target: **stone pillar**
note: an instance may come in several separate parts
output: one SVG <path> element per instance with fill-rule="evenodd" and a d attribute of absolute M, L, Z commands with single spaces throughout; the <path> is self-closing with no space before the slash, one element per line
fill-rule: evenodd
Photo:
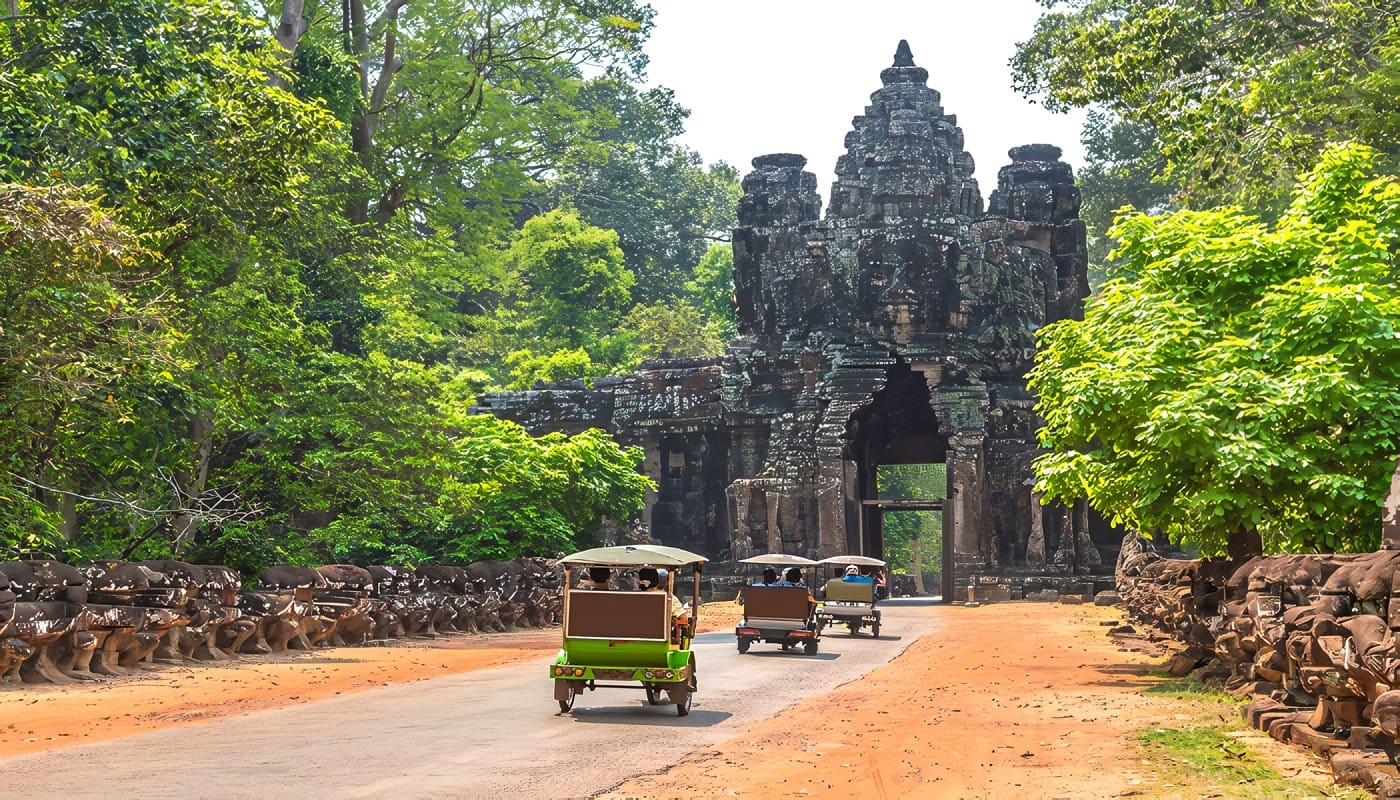
<path fill-rule="evenodd" d="M 1075 503 L 1072 513 L 1072 520 L 1075 545 L 1077 553 L 1075 564 L 1077 572 L 1092 572 L 1103 563 L 1102 556 L 1093 544 L 1089 531 L 1088 501 L 1081 499 Z"/>
<path fill-rule="evenodd" d="M 641 444 L 644 452 L 642 471 L 659 486 L 662 480 L 662 472 L 663 466 L 660 459 L 660 447 L 659 438 L 654 435 L 648 435 Z M 645 524 L 648 532 L 654 536 L 652 528 L 654 506 L 657 502 L 659 497 L 658 491 L 653 489 L 645 492 L 643 500 L 642 520 Z"/>
<path fill-rule="evenodd" d="M 1395 471 L 1392 477 L 1391 487 L 1383 508 L 1382 521 L 1382 548 L 1386 550 L 1400 550 L 1400 458 L 1397 458 Z"/>
<path fill-rule="evenodd" d="M 983 566 L 987 560 L 987 554 L 982 546 L 983 516 L 981 512 L 983 501 L 981 478 L 980 449 L 964 439 L 956 444 L 950 443 L 947 463 L 950 479 L 952 496 L 947 500 L 953 511 L 953 535 L 951 544 L 956 562 L 961 565 L 975 563 Z"/>
<path fill-rule="evenodd" d="M 1050 562 L 1065 572 L 1072 572 L 1076 562 L 1076 537 L 1071 510 L 1061 502 L 1055 502 L 1049 508 L 1050 512 L 1059 516 L 1059 523 L 1060 535 L 1058 545 Z"/>
<path fill-rule="evenodd" d="M 819 559 L 847 553 L 854 533 L 855 541 L 863 541 L 863 515 L 860 501 L 859 478 L 859 466 L 855 461 L 843 460 L 842 507 L 844 525 L 840 535 L 822 543 L 818 556 Z"/>
<path fill-rule="evenodd" d="M 1044 522 L 1044 508 L 1041 504 L 1041 494 L 1031 490 L 1029 495 L 1031 506 L 1031 530 L 1027 541 L 1026 560 L 1029 566 L 1043 567 L 1046 561 Z"/>
<path fill-rule="evenodd" d="M 753 554 L 749 552 L 746 538 L 743 534 L 743 526 L 748 517 L 748 497 L 745 488 L 746 480 L 740 479 L 730 483 L 725 489 L 726 507 L 729 518 L 730 553 L 737 560 Z"/>
<path fill-rule="evenodd" d="M 818 490 L 816 501 L 818 518 L 817 524 L 818 534 L 814 542 L 809 543 L 819 559 L 828 556 L 823 553 L 835 555 L 844 549 L 846 538 L 845 512 L 843 498 L 842 485 L 838 482 L 834 481 Z M 833 542 L 839 542 L 841 550 L 832 550 Z"/>
<path fill-rule="evenodd" d="M 781 552 L 782 548 L 779 521 L 779 507 L 784 497 L 776 492 L 766 491 L 767 507 L 766 530 L 767 534 L 768 552 Z"/>

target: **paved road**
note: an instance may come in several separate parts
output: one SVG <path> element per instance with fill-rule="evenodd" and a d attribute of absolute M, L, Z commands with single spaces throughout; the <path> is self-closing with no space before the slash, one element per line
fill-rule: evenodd
<path fill-rule="evenodd" d="M 399 685 L 285 709 L 0 760 L 7 795 L 22 798 L 110 798 L 148 796 L 192 798 L 451 798 L 508 797 L 513 800 L 591 796 L 634 776 L 664 769 L 690 752 L 730 738 L 751 723 L 774 716 L 798 700 L 858 678 L 893 658 L 937 625 L 934 606 L 917 600 L 893 600 L 883 605 L 882 637 L 850 637 L 842 630 L 823 638 L 817 656 L 781 653 L 776 645 L 756 644 L 747 656 L 737 654 L 732 631 L 697 636 L 698 690 L 690 716 L 676 717 L 674 705 L 647 706 L 640 690 L 602 689 L 580 695 L 571 714 L 560 716 L 547 673 L 548 660 Z"/>

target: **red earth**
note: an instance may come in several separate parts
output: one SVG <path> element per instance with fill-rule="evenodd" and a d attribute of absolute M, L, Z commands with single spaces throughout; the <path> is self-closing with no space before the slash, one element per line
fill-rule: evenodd
<path fill-rule="evenodd" d="M 1134 651 L 1106 636 L 1107 625 L 1121 620 L 1116 608 L 1008 602 L 978 607 L 937 607 L 941 630 L 911 644 L 903 654 L 859 680 L 805 700 L 778 717 L 750 726 L 713 749 L 692 753 L 676 765 L 620 783 L 607 797 L 1027 797 L 1202 796 L 1166 781 L 1135 743 L 1136 733 L 1186 717 L 1181 700 L 1142 692 L 1159 681 L 1162 657 Z M 439 639 L 158 668 L 125 678 L 62 686 L 10 686 L 0 689 L 0 751 L 8 756 L 123 736 L 152 729 L 193 724 L 400 683 L 539 659 L 559 647 L 557 629 Z M 1323 796 L 1330 781 L 1324 763 L 1264 739 L 1247 745 Z M 740 614 L 734 603 L 711 603 L 699 615 L 705 630 L 731 629 Z"/>

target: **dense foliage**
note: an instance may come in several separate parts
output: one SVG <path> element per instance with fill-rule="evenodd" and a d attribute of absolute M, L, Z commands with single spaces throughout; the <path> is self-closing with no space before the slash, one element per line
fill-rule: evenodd
<path fill-rule="evenodd" d="M 921 593 L 929 589 L 924 582 L 924 575 L 941 573 L 943 543 L 942 512 L 931 510 L 899 510 L 891 505 L 882 510 L 883 557 L 892 574 L 911 575 L 916 591 Z M 943 500 L 948 494 L 946 465 L 942 464 L 881 465 L 876 475 L 879 498 L 892 500 Z"/>
<path fill-rule="evenodd" d="M 1062 321 L 1044 329 L 1031 381 L 1046 421 L 1040 442 L 1051 451 L 1037 460 L 1040 492 L 1069 502 L 1085 497 L 1116 521 L 1143 531 L 1160 530 L 1207 553 L 1223 552 L 1231 536 L 1258 532 L 1268 550 L 1374 549 L 1400 433 L 1400 180 L 1376 173 L 1377 152 L 1353 144 L 1328 150 L 1274 225 L 1235 208 L 1123 218 L 1113 230 L 1126 278 L 1109 282 L 1087 305 L 1083 320 Z"/>
<path fill-rule="evenodd" d="M 651 484 L 636 471 L 641 455 L 598 432 L 537 438 L 509 423 L 468 414 L 482 389 L 622 371 L 651 355 L 713 355 L 728 314 L 728 285 L 701 264 L 707 242 L 729 228 L 737 175 L 673 143 L 685 114 L 664 89 L 640 90 L 652 9 L 633 0 L 498 2 L 418 0 L 296 0 L 259 4 L 230 0 L 14 0 L 0 23 L 0 534 L 0 555 L 203 557 L 251 570 L 271 562 L 465 560 L 561 551 L 593 542 L 603 523 L 633 514 Z"/>
<path fill-rule="evenodd" d="M 1047 11 L 1012 60 L 1015 87 L 1055 108 L 1083 107 L 1096 110 L 1087 130 L 1086 201 L 1092 233 L 1103 234 L 1115 209 L 1129 203 L 1142 212 L 1168 210 L 1171 203 L 1200 208 L 1231 202 L 1271 219 L 1286 208 L 1296 176 L 1312 166 L 1331 141 L 1351 140 L 1374 147 L 1391 170 L 1400 158 L 1400 21 L 1393 4 L 1368 0 L 1275 0 L 1271 2 L 1184 2 L 1180 0 L 1041 0 Z"/>

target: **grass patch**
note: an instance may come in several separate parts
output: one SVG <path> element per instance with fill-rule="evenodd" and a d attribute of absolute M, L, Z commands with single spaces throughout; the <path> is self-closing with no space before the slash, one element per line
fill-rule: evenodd
<path fill-rule="evenodd" d="M 1192 700 L 1226 703 L 1240 703 L 1241 701 L 1225 692 L 1204 683 L 1194 676 L 1174 678 L 1159 674 L 1166 679 L 1141 691 L 1145 695 L 1170 697 L 1175 699 Z"/>
<path fill-rule="evenodd" d="M 1343 787 L 1319 787 L 1314 784 L 1283 777 L 1272 767 L 1257 760 L 1247 745 L 1218 727 L 1202 726 L 1183 729 L 1154 729 L 1140 733 L 1136 738 L 1144 752 L 1144 758 L 1162 783 L 1163 796 L 1173 796 L 1189 787 L 1189 795 L 1199 797 L 1250 798 L 1369 798 L 1371 794 Z"/>
<path fill-rule="evenodd" d="M 1245 782 L 1269 781 L 1280 777 L 1274 769 L 1253 759 L 1246 746 L 1218 729 L 1209 727 L 1196 727 L 1183 730 L 1155 729 L 1139 734 L 1138 739 L 1150 757 L 1164 761 L 1169 770 L 1179 769 L 1185 774 L 1214 781 Z"/>

